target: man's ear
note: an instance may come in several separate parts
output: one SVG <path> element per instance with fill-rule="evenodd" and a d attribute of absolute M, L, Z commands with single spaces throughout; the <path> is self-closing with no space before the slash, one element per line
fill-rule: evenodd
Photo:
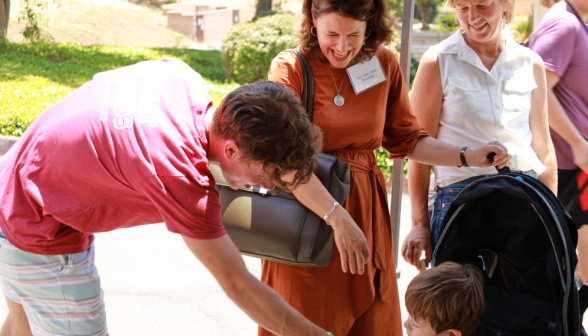
<path fill-rule="evenodd" d="M 240 154 L 240 150 L 238 146 L 234 140 L 230 139 L 226 140 L 225 141 L 223 154 L 225 158 L 229 159 L 233 159 Z"/>

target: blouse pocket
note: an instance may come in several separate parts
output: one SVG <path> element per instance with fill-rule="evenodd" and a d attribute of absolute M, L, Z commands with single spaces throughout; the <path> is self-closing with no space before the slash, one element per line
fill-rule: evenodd
<path fill-rule="evenodd" d="M 447 109 L 458 112 L 463 115 L 466 115 L 480 110 L 480 95 L 481 87 L 478 79 L 464 76 L 458 76 L 454 75 L 448 77 L 448 81 L 447 94 L 444 98 Z"/>
<path fill-rule="evenodd" d="M 537 88 L 534 78 L 530 74 L 529 76 L 519 77 L 515 77 L 505 80 L 505 85 L 503 97 L 503 110 L 506 112 L 529 112 L 531 107 L 531 94 L 533 89 Z"/>

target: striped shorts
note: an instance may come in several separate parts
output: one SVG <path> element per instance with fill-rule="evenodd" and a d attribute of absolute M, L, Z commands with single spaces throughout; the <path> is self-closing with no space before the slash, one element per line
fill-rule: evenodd
<path fill-rule="evenodd" d="M 46 256 L 22 251 L 11 244 L 0 230 L 0 280 L 4 296 L 8 299 L 22 305 L 27 316 L 33 335 L 38 336 L 63 336 L 67 335 L 102 336 L 107 336 L 106 316 L 99 276 L 94 263 L 94 244 L 86 251 L 77 254 Z"/>

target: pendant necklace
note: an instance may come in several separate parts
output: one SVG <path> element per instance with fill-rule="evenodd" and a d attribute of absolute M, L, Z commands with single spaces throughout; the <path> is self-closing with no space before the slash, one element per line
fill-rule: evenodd
<path fill-rule="evenodd" d="M 334 77 L 329 67 L 329 70 L 333 79 L 335 87 L 337 91 L 337 95 L 335 96 L 333 100 L 335 105 L 339 107 L 343 106 L 345 102 L 345 100 L 340 94 L 340 90 L 341 90 L 347 76 L 345 75 L 340 87 L 338 89 L 334 78 Z"/>

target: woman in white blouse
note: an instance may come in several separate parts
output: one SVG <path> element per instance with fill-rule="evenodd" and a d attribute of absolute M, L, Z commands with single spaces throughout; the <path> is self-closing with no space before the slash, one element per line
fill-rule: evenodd
<path fill-rule="evenodd" d="M 518 44 L 501 28 L 512 21 L 514 14 L 514 0 L 448 0 L 449 5 L 455 8 L 461 27 L 455 34 L 427 51 L 421 60 L 413 86 L 410 100 L 412 108 L 420 123 L 435 138 L 453 144 L 465 144 L 472 149 L 495 139 L 504 144 L 513 157 L 510 166 L 511 170 L 521 171 L 538 178 L 555 193 L 557 189 L 557 170 L 554 150 L 549 131 L 547 113 L 546 82 L 543 62 L 539 56 L 530 50 Z M 495 168 L 447 167 L 434 166 L 436 193 L 434 215 L 430 222 L 427 205 L 431 166 L 409 162 L 408 177 L 412 214 L 412 228 L 402 247 L 402 254 L 406 261 L 418 267 L 422 250 L 426 251 L 426 263 L 430 263 L 433 249 L 438 239 L 440 226 L 450 204 L 465 186 L 482 176 L 496 173 Z"/>

